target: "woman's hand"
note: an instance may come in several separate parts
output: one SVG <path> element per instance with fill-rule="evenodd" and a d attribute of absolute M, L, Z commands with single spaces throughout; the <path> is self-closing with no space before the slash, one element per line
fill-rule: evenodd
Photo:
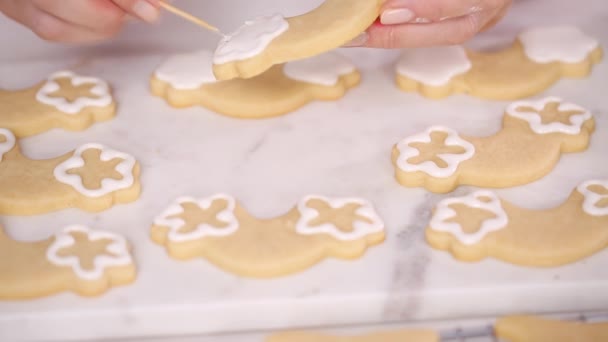
<path fill-rule="evenodd" d="M 124 26 L 125 18 L 130 15 L 148 22 L 155 21 L 159 15 L 158 4 L 157 0 L 0 0 L 0 11 L 20 23 L 29 28 L 40 37 L 49 41 L 68 43 L 83 43 L 101 41 L 115 36 Z"/>
<path fill-rule="evenodd" d="M 480 32 L 496 24 L 507 12 L 513 0 L 387 0 L 383 7 L 379 22 L 373 25 L 367 32 L 351 42 L 348 46 L 363 46 L 379 48 L 402 48 L 460 44 L 470 39 Z"/>

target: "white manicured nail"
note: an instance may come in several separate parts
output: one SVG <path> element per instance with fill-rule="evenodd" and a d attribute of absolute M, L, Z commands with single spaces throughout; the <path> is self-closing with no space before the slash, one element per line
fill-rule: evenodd
<path fill-rule="evenodd" d="M 402 8 L 400 9 L 390 9 L 383 12 L 380 18 L 381 23 L 384 25 L 395 25 L 408 23 L 415 19 L 415 14 L 411 10 Z"/>
<path fill-rule="evenodd" d="M 132 9 L 135 15 L 141 19 L 147 22 L 153 22 L 157 20 L 159 16 L 159 10 L 147 1 L 143 0 L 139 0 L 134 4 Z"/>

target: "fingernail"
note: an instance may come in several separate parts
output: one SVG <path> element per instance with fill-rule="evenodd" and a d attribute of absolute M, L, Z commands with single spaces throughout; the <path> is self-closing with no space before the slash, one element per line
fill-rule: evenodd
<path fill-rule="evenodd" d="M 132 9 L 135 15 L 141 19 L 147 22 L 153 22 L 157 20 L 159 16 L 159 10 L 147 1 L 143 0 L 138 0 L 134 5 Z"/>
<path fill-rule="evenodd" d="M 392 25 L 403 24 L 411 22 L 415 18 L 415 14 L 411 10 L 407 9 L 399 8 L 401 9 L 390 9 L 383 12 L 380 19 L 383 25 Z"/>
<path fill-rule="evenodd" d="M 366 44 L 369 38 L 369 34 L 368 36 L 367 32 L 363 32 L 358 36 L 348 43 L 343 46 L 346 47 L 358 47 L 362 46 Z"/>

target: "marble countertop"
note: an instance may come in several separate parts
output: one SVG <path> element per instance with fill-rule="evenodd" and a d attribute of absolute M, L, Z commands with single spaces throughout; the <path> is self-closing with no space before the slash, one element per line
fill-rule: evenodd
<path fill-rule="evenodd" d="M 392 144 L 433 124 L 447 125 L 466 135 L 487 136 L 499 129 L 506 102 L 490 102 L 459 95 L 439 102 L 398 91 L 393 83 L 392 65 L 397 52 L 358 50 L 345 51 L 362 69 L 364 82 L 340 102 L 314 103 L 284 117 L 260 121 L 241 121 L 220 116 L 200 108 L 176 110 L 149 94 L 147 80 L 152 71 L 169 53 L 212 45 L 214 39 L 170 19 L 164 24 L 171 29 L 132 27 L 122 39 L 94 48 L 63 48 L 38 42 L 32 35 L 7 22 L 0 21 L 0 43 L 12 49 L 0 49 L 0 88 L 27 87 L 59 69 L 71 68 L 80 73 L 101 76 L 113 85 L 120 109 L 116 119 L 77 133 L 56 130 L 22 141 L 24 152 L 32 158 L 54 157 L 86 142 L 99 142 L 135 155 L 141 163 L 143 191 L 140 201 L 92 215 L 74 209 L 36 217 L 0 217 L 10 234 L 19 240 L 41 240 L 66 225 L 77 223 L 122 233 L 133 242 L 140 275 L 134 285 L 113 289 L 101 298 L 84 299 L 69 293 L 27 302 L 0 302 L 0 340 L 72 340 L 212 333 L 469 317 L 492 316 L 517 312 L 545 312 L 595 310 L 608 307 L 607 251 L 565 267 L 545 269 L 523 268 L 492 260 L 471 264 L 456 262 L 448 254 L 431 250 L 424 242 L 423 232 L 434 204 L 443 197 L 417 189 L 405 189 L 395 182 L 389 157 Z M 387 241 L 356 261 L 327 260 L 297 275 L 271 280 L 251 280 L 228 274 L 201 259 L 183 263 L 169 259 L 162 248 L 152 243 L 147 235 L 153 218 L 180 195 L 206 196 L 217 192 L 232 193 L 254 214 L 263 217 L 279 215 L 292 207 L 301 196 L 316 193 L 338 196 L 358 196 L 373 200 L 388 228 Z M 541 95 L 555 95 L 588 107 L 595 114 L 598 130 L 587 153 L 565 155 L 550 175 L 527 186 L 496 191 L 504 198 L 525 207 L 542 208 L 560 204 L 581 181 L 608 176 L 608 108 L 605 97 L 608 75 L 608 63 L 603 62 L 588 80 L 564 80 Z M 604 0 L 588 0 L 576 3 L 565 0 L 520 0 L 506 21 L 472 42 L 473 46 L 508 43 L 521 28 L 534 24 L 575 23 L 608 46 L 608 12 Z M 286 1 L 257 1 L 251 12 L 268 12 Z M 221 24 L 227 26 L 247 16 L 239 11 Z M 235 6 L 239 1 L 231 0 L 218 7 Z M 184 7 L 195 9 L 194 1 L 184 1 Z M 293 1 L 292 11 L 304 6 Z M 462 187 L 457 193 L 466 193 L 472 189 Z M 202 41 L 191 44 L 198 33 Z M 190 34 L 172 34 L 184 30 Z"/>

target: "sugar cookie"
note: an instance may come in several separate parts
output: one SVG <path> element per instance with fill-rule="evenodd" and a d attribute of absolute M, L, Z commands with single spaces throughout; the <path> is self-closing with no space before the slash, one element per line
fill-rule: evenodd
<path fill-rule="evenodd" d="M 68 226 L 57 234 L 47 240 L 35 242 L 19 242 L 11 239 L 0 225 L 0 299 L 5 300 L 27 299 L 46 296 L 65 291 L 72 291 L 84 296 L 100 295 L 115 286 L 123 285 L 133 282 L 136 276 L 136 269 L 128 242 L 121 236 L 109 232 L 95 231 L 83 226 Z"/>
<path fill-rule="evenodd" d="M 288 332 L 278 333 L 269 337 L 265 342 L 353 342 L 403 342 L 407 341 L 418 342 L 440 342 L 440 337 L 436 332 L 428 330 L 405 330 L 401 331 L 384 332 L 357 336 L 332 336 L 323 334 L 304 332 Z"/>
<path fill-rule="evenodd" d="M 556 208 L 543 210 L 533 210 L 521 208 L 500 199 L 491 191 L 479 191 L 467 196 L 447 199 L 440 202 L 437 206 L 426 232 L 427 241 L 433 248 L 449 251 L 455 258 L 465 261 L 477 261 L 487 257 L 493 257 L 507 262 L 529 266 L 556 266 L 577 261 L 608 247 L 608 181 L 590 181 L 582 184 L 574 191 L 565 203 Z"/>
<path fill-rule="evenodd" d="M 329 53 L 308 59 L 275 66 L 261 75 L 248 79 L 236 79 L 228 81 L 216 81 L 212 71 L 212 54 L 206 50 L 195 53 L 176 56 L 169 59 L 156 71 L 151 80 L 151 89 L 153 94 L 163 98 L 171 105 L 178 108 L 200 105 L 221 114 L 234 117 L 253 119 L 271 117 L 288 113 L 297 109 L 314 100 L 336 100 L 344 96 L 348 90 L 358 85 L 361 77 L 353 63 L 345 57 L 336 53 Z"/>
<path fill-rule="evenodd" d="M 52 159 L 44 160 L 31 160 L 22 154 L 14 136 L 10 130 L 0 128 L 0 215 L 36 215 L 62 209 L 75 207 L 88 211 L 95 212 L 107 209 L 115 204 L 131 202 L 137 199 L 140 193 L 139 165 L 133 157 L 98 144 L 86 144 L 71 153 Z"/>
<path fill-rule="evenodd" d="M 308 196 L 302 199 L 295 208 L 282 216 L 269 219 L 259 219 L 252 216 L 230 196 L 221 194 L 200 199 L 186 197 L 180 198 L 156 219 L 151 229 L 151 238 L 158 244 L 164 246 L 171 257 L 178 259 L 188 259 L 203 257 L 225 270 L 242 276 L 255 277 L 276 277 L 304 270 L 328 257 L 351 259 L 362 256 L 368 247 L 381 243 L 384 239 L 384 225 L 370 202 L 356 198 L 344 198 L 332 199 L 320 196 Z"/>
<path fill-rule="evenodd" d="M 109 85 L 104 81 L 97 78 L 80 76 L 68 71 L 53 73 L 47 80 L 28 89 L 14 91 L 0 90 L 0 126 L 12 130 L 17 137 L 25 137 L 35 135 L 56 128 L 61 128 L 72 131 L 83 130 L 95 123 L 112 119 L 115 115 L 116 107 Z"/>
<path fill-rule="evenodd" d="M 502 340 L 513 342 L 593 342 L 608 341 L 608 323 L 591 323 L 573 322 L 545 319 L 540 317 L 528 316 L 511 316 L 500 318 L 495 325 L 496 336 Z"/>
<path fill-rule="evenodd" d="M 223 39 L 220 43 L 215 53 L 213 70 L 218 80 L 228 80 L 236 78 L 250 78 L 258 75 L 269 69 L 274 65 L 311 57 L 330 51 L 347 43 L 363 32 L 378 18 L 383 0 L 326 0 L 321 6 L 307 14 L 286 19 L 278 14 L 256 18 Z"/>
<path fill-rule="evenodd" d="M 398 182 L 407 187 L 423 187 L 435 193 L 448 193 L 460 185 L 472 185 L 481 187 L 502 188 L 526 184 L 541 178 L 550 172 L 558 161 L 562 153 L 580 152 L 588 147 L 591 135 L 595 127 L 595 122 L 591 113 L 578 105 L 567 103 L 556 97 L 549 97 L 538 101 L 522 101 L 511 104 L 507 109 L 503 121 L 503 129 L 495 135 L 488 137 L 465 137 L 446 127 L 432 127 L 420 134 L 404 139 L 393 148 L 392 158 Z"/>
<path fill-rule="evenodd" d="M 518 40 L 509 48 L 496 52 L 475 52 L 460 46 L 437 47 L 405 50 L 396 66 L 396 78 L 398 86 L 404 91 L 420 93 L 429 98 L 441 98 L 457 93 L 466 93 L 480 98 L 500 100 L 513 100 L 529 97 L 539 93 L 551 86 L 562 78 L 581 78 L 590 74 L 593 65 L 600 62 L 602 55 L 602 50 L 597 40 L 587 36 L 577 27 L 560 26 L 532 28 L 520 34 Z"/>

